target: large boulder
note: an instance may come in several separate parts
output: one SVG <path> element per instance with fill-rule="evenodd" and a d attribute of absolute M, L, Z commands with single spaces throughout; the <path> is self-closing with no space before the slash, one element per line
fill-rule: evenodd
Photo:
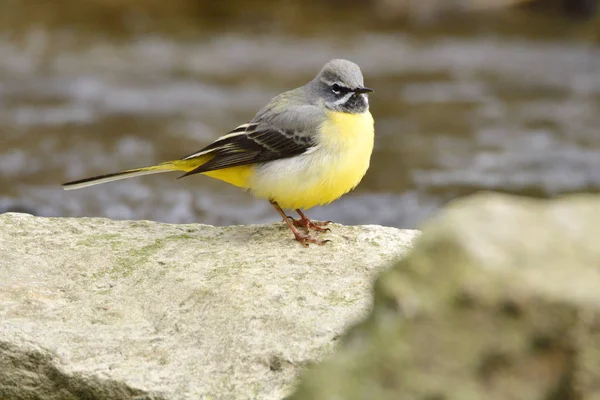
<path fill-rule="evenodd" d="M 600 399 L 600 196 L 582 195 L 546 201 L 499 195 L 485 194 L 456 202 L 425 226 L 422 234 L 409 256 L 380 277 L 376 285 L 375 305 L 371 315 L 342 338 L 340 349 L 331 359 L 308 371 L 292 400 L 317 400 L 323 399 L 434 400 L 583 400 Z"/>
<path fill-rule="evenodd" d="M 281 223 L 264 226 L 215 227 L 202 225 L 171 225 L 145 221 L 115 221 L 104 219 L 39 218 L 23 214 L 0 214 L 0 399 L 261 399 L 281 399 L 291 391 L 301 369 L 329 354 L 346 328 L 364 317 L 372 302 L 372 283 L 376 275 L 398 261 L 410 247 L 417 232 L 376 226 L 350 227 L 332 225 L 332 232 L 323 235 L 333 243 L 305 248 L 293 240 L 288 228 Z"/>

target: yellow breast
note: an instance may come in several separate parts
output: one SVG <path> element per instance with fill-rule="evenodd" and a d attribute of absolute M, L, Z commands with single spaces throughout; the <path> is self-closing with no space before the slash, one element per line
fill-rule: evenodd
<path fill-rule="evenodd" d="M 370 113 L 352 114 L 329 111 L 320 131 L 316 148 L 305 154 L 268 163 L 257 171 L 254 177 L 251 190 L 257 197 L 273 199 L 278 202 L 281 207 L 294 209 L 298 208 L 307 209 L 317 205 L 328 204 L 354 188 L 360 181 L 368 169 L 374 142 L 374 122 Z"/>

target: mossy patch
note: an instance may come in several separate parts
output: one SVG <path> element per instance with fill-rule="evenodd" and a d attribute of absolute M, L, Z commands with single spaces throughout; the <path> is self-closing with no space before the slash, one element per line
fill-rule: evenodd
<path fill-rule="evenodd" d="M 115 239 L 121 238 L 121 235 L 116 233 L 108 233 L 104 234 L 91 235 L 87 237 L 76 242 L 77 246 L 90 247 L 94 247 L 101 244 L 110 243 L 111 247 Z"/>
<path fill-rule="evenodd" d="M 136 268 L 147 263 L 153 255 L 163 248 L 167 240 L 165 239 L 156 239 L 154 243 L 138 247 L 129 248 L 123 252 L 119 251 L 125 245 L 125 241 L 117 240 L 116 241 L 114 235 L 110 241 L 105 237 L 103 245 L 109 245 L 113 252 L 122 254 L 116 255 L 115 261 L 106 269 L 99 271 L 94 274 L 94 278 L 99 278 L 108 275 L 112 277 L 126 277 L 131 275 Z M 97 238 L 91 238 L 84 244 L 89 246 L 99 241 Z M 100 236 L 110 236 L 112 235 L 97 235 Z M 120 235 L 115 236 L 120 237 Z"/>

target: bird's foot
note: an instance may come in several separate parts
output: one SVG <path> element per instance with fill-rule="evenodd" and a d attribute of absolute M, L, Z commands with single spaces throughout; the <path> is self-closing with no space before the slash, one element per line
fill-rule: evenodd
<path fill-rule="evenodd" d="M 309 247 L 310 243 L 318 245 L 323 245 L 329 242 L 331 242 L 331 240 L 322 240 L 312 237 L 308 234 L 304 234 L 297 231 L 294 232 L 295 238 L 298 242 L 299 242 L 305 247 Z"/>
<path fill-rule="evenodd" d="M 309 233 L 311 229 L 320 232 L 326 231 L 330 231 L 330 229 L 325 227 L 333 221 L 312 221 L 306 217 L 304 218 L 296 219 L 290 216 L 286 216 L 292 222 L 294 226 L 299 227 L 303 227 Z"/>
<path fill-rule="evenodd" d="M 300 221 L 286 215 L 276 201 L 270 199 L 270 202 L 280 215 L 293 233 L 297 241 L 301 243 L 304 247 L 308 247 L 310 244 L 323 245 L 331 240 L 321 240 L 310 236 L 309 229 L 311 227 L 317 231 L 329 230 L 326 228 L 321 227 L 328 224 L 332 221 L 320 222 L 312 222 L 298 209 L 296 210 L 301 217 Z M 307 231 L 307 233 L 300 233 L 296 227 L 297 226 L 303 226 Z"/>

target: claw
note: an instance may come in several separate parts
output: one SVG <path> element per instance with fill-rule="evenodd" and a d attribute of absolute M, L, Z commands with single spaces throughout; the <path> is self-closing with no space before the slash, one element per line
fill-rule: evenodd
<path fill-rule="evenodd" d="M 322 240 L 314 238 L 307 234 L 302 234 L 298 232 L 297 235 L 295 232 L 295 239 L 299 242 L 305 247 L 309 247 L 309 243 L 315 244 L 318 245 L 323 245 L 329 242 L 331 242 L 331 240 Z"/>
<path fill-rule="evenodd" d="M 333 221 L 312 221 L 307 217 L 305 215 L 302 211 L 298 209 L 297 211 L 301 218 L 297 219 L 291 218 L 292 223 L 297 227 L 301 227 L 305 228 L 308 233 L 311 229 L 316 231 L 323 232 L 330 232 L 330 228 L 322 228 Z"/>
<path fill-rule="evenodd" d="M 326 243 L 331 242 L 331 240 L 320 240 L 309 235 L 310 229 L 321 232 L 325 231 L 326 232 L 331 230 L 328 228 L 322 228 L 332 222 L 330 221 L 319 222 L 321 221 L 312 222 L 304 215 L 301 210 L 297 209 L 297 211 L 301 218 L 297 220 L 290 216 L 287 216 L 275 200 L 269 200 L 272 205 L 281 216 L 283 220 L 289 227 L 292 231 L 296 240 L 305 247 L 308 247 L 310 243 L 318 245 L 323 245 Z M 308 233 L 300 233 L 296 227 L 303 227 Z"/>

